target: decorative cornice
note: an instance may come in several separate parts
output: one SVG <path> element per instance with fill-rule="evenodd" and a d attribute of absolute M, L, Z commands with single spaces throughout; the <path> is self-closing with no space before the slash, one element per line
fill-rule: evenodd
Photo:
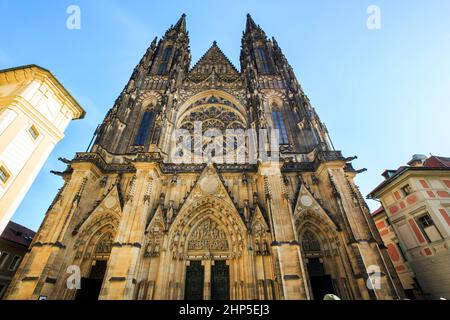
<path fill-rule="evenodd" d="M 57 90 L 55 94 L 65 102 L 67 103 L 63 104 L 68 107 L 72 111 L 74 115 L 74 119 L 80 119 L 84 118 L 85 114 L 84 110 L 78 102 L 73 97 L 61 83 L 50 71 L 35 64 L 31 64 L 2 70 L 0 70 L 0 83 L 5 83 L 18 82 L 22 79 L 27 80 L 35 79 L 39 79 L 43 81 L 50 81 L 50 84 L 54 85 Z M 14 76 L 10 76 L 9 74 L 14 74 Z"/>

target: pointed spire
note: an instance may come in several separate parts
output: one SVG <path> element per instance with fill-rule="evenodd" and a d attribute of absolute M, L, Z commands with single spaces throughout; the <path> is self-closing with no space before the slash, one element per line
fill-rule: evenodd
<path fill-rule="evenodd" d="M 181 17 L 178 21 L 173 28 L 179 32 L 186 32 L 186 14 L 183 13 Z"/>
<path fill-rule="evenodd" d="M 265 39 L 266 37 L 266 35 L 264 31 L 261 27 L 260 25 L 257 25 L 250 14 L 247 14 L 247 18 L 246 27 L 244 34 L 244 37 L 257 37 Z"/>
<path fill-rule="evenodd" d="M 246 31 L 247 33 L 252 31 L 253 30 L 258 29 L 258 27 L 249 13 L 248 12 L 247 16 Z"/>

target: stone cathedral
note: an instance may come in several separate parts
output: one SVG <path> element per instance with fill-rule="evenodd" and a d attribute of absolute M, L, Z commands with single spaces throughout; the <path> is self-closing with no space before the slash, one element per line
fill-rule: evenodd
<path fill-rule="evenodd" d="M 155 39 L 135 69 L 130 80 L 97 131 L 89 152 L 78 153 L 73 160 L 60 159 L 68 165 L 64 172 L 56 172 L 65 182 L 49 209 L 43 222 L 7 293 L 7 299 L 96 300 L 322 300 L 325 294 L 336 294 L 342 299 L 397 299 L 404 298 L 398 277 L 373 223 L 368 208 L 353 179 L 359 172 L 352 167 L 352 160 L 334 149 L 325 126 L 316 113 L 276 40 L 268 38 L 260 26 L 248 15 L 241 46 L 240 71 L 231 63 L 215 42 L 196 64 L 192 65 L 185 14 L 159 41 Z M 202 122 L 202 130 L 213 128 L 220 130 L 236 129 L 277 130 L 279 159 L 217 163 L 212 156 L 202 162 L 180 163 L 173 160 L 174 155 L 183 153 L 173 136 L 178 129 L 193 132 L 196 122 Z M 263 135 L 256 135 L 256 143 L 270 148 Z M 203 151 L 205 140 L 195 141 Z"/>

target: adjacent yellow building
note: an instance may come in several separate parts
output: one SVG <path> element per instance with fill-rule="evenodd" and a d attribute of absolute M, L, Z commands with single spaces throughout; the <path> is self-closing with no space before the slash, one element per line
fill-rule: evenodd
<path fill-rule="evenodd" d="M 384 207 L 373 214 L 374 219 L 406 292 L 418 298 L 418 293 L 423 292 L 424 298 L 433 299 L 445 298 L 450 300 L 450 158 L 433 156 L 429 157 L 417 155 L 405 166 L 401 167 L 397 170 L 388 170 L 382 175 L 387 179 L 368 196 L 374 199 L 379 199 Z"/>
<path fill-rule="evenodd" d="M 35 65 L 29 65 L 0 71 L 0 234 L 1 234 L 26 194 L 54 147 L 64 136 L 64 132 L 71 120 L 83 118 L 85 113 L 82 108 L 55 77 L 47 70 Z"/>

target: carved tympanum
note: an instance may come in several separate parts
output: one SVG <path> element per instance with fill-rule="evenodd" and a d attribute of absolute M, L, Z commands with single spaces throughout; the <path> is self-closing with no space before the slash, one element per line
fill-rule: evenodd
<path fill-rule="evenodd" d="M 210 219 L 207 219 L 198 226 L 192 234 L 188 243 L 188 249 L 191 251 L 205 250 L 214 251 L 228 251 L 229 247 L 228 241 L 224 230 L 220 228 L 218 224 Z"/>

